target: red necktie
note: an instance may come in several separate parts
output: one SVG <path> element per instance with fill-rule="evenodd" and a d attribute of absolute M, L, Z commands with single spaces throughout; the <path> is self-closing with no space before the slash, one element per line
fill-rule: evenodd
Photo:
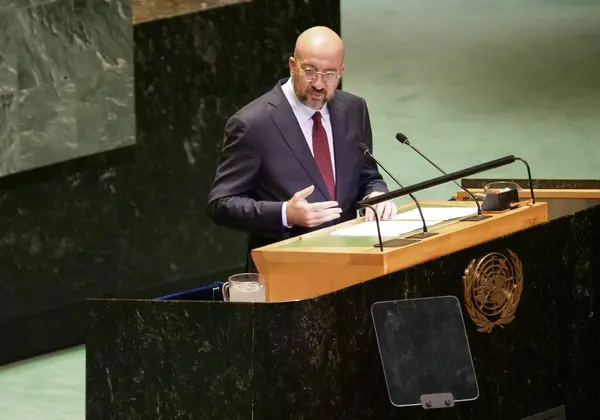
<path fill-rule="evenodd" d="M 316 112 L 312 117 L 314 122 L 312 131 L 313 151 L 315 160 L 332 200 L 335 200 L 335 184 L 327 134 L 321 122 L 322 117 L 320 112 Z"/>

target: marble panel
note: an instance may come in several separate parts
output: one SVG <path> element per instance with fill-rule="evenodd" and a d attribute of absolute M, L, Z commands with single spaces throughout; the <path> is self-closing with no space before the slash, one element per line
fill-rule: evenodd
<path fill-rule="evenodd" d="M 42 5 L 47 3 L 51 3 L 57 0 L 0 0 L 0 11 L 12 11 L 29 7 Z"/>
<path fill-rule="evenodd" d="M 95 308 L 104 311 L 103 301 L 96 305 L 92 300 L 91 307 L 95 318 L 92 322 L 93 328 L 107 328 L 107 319 L 111 326 L 123 339 L 116 344 L 97 335 L 91 338 L 89 345 L 102 348 L 101 352 L 88 353 L 86 357 L 87 370 L 97 378 L 104 377 L 111 385 L 109 391 L 102 382 L 88 381 L 89 394 L 94 396 L 87 401 L 86 418 L 146 420 L 148 412 L 156 413 L 156 419 L 248 420 L 252 418 L 254 400 L 251 391 L 253 386 L 254 320 L 253 308 L 250 304 L 238 312 L 233 312 L 225 305 L 221 305 L 209 314 L 195 302 L 186 303 L 162 301 L 157 305 L 153 302 L 142 302 L 138 305 L 119 302 L 114 302 L 109 309 L 121 314 L 123 318 L 113 318 L 111 313 L 106 317 L 99 314 Z M 131 354 L 137 351 L 143 352 L 137 360 L 144 360 L 147 364 L 135 364 L 119 354 Z M 213 337 L 222 334 L 226 338 L 223 343 L 227 342 L 229 351 L 225 354 L 222 347 L 213 341 Z M 131 380 L 144 386 L 139 393 L 129 393 Z M 161 375 L 165 369 L 170 372 L 170 378 L 178 378 L 174 381 Z M 179 345 L 183 341 L 189 343 L 190 347 L 184 348 Z M 209 402 L 203 409 L 197 404 Z M 106 371 L 96 376 L 98 369 Z M 111 363 L 118 359 L 118 366 Z M 183 387 L 187 392 L 180 392 Z"/>
<path fill-rule="evenodd" d="M 75 83 L 61 83 L 57 84 L 41 86 L 19 92 L 18 103 L 19 121 L 18 125 L 19 139 L 9 154 L 2 158 L 11 160 L 14 170 L 21 168 L 30 168 L 46 163 L 54 162 L 78 156 L 78 140 L 76 136 L 75 105 Z"/>
<path fill-rule="evenodd" d="M 17 85 L 16 57 L 14 40 L 15 36 L 14 31 L 14 14 L 7 12 L 3 13 L 0 9 L 0 95 L 4 93 L 12 92 L 16 89 Z"/>
<path fill-rule="evenodd" d="M 60 0 L 35 7 L 30 7 L 17 10 L 15 14 L 16 22 L 15 33 L 17 37 L 17 69 L 18 89 L 22 90 L 72 80 L 77 72 L 73 64 L 71 51 L 73 47 L 73 10 L 71 0 Z"/>
<path fill-rule="evenodd" d="M 76 105 L 74 117 L 76 124 L 76 139 L 86 139 L 80 142 L 76 152 L 80 155 L 92 154 L 99 150 L 108 150 L 116 147 L 129 145 L 135 142 L 135 123 L 133 85 L 133 78 L 124 79 L 122 74 L 107 72 L 97 77 L 77 79 L 75 83 L 76 89 Z"/>
<path fill-rule="evenodd" d="M 9 154 L 12 149 L 14 148 L 18 138 L 18 116 L 16 110 L 16 106 L 15 93 L 0 95 L 0 150 L 4 151 L 0 157 L 0 171 L 4 171 L 4 165 L 9 164 L 10 159 L 5 159 L 4 155 Z"/>
<path fill-rule="evenodd" d="M 95 76 L 108 72 L 116 72 L 121 75 L 123 80 L 133 77 L 133 47 L 132 43 L 133 31 L 131 22 L 132 16 L 132 5 L 131 0 L 74 0 L 73 50 L 71 52 L 78 77 L 85 76 Z"/>
<path fill-rule="evenodd" d="M 0 95 L 15 92 L 15 96 L 11 98 L 11 112 L 3 111 L 4 123 L 0 145 L 0 177 L 129 145 L 135 144 L 135 120 L 133 74 L 133 32 L 130 0 L 102 0 L 10 1 L 4 0 L 0 5 Z M 17 127 L 9 132 L 9 127 Z"/>

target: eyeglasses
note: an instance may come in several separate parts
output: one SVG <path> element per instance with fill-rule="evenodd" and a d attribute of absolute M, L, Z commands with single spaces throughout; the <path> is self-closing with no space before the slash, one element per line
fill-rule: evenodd
<path fill-rule="evenodd" d="M 327 85 L 333 85 L 337 82 L 340 77 L 340 75 L 335 71 L 320 72 L 310 68 L 298 68 L 304 75 L 304 77 L 307 82 L 311 82 L 320 74 L 323 78 L 323 82 Z"/>

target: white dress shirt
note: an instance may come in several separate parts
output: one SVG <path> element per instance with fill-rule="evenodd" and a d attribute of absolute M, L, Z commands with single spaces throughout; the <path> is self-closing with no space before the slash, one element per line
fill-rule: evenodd
<path fill-rule="evenodd" d="M 312 117 L 318 110 L 322 116 L 322 124 L 326 132 L 328 141 L 332 165 L 334 180 L 335 182 L 335 164 L 333 140 L 333 136 L 329 111 L 327 103 L 319 110 L 312 109 L 301 102 L 297 97 L 293 89 L 291 77 L 282 87 L 283 92 L 289 103 L 303 133 L 310 150 L 314 157 L 312 136 L 313 122 Z M 282 222 L 284 226 L 289 227 L 286 214 L 287 202 L 284 202 L 282 208 Z"/>

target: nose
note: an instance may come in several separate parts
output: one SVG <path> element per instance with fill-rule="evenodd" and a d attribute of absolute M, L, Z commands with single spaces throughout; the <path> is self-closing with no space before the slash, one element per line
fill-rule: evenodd
<path fill-rule="evenodd" d="M 323 80 L 323 75 L 319 74 L 317 74 L 315 78 L 313 80 L 311 84 L 315 89 L 320 90 L 324 88 L 325 86 L 325 84 Z"/>

